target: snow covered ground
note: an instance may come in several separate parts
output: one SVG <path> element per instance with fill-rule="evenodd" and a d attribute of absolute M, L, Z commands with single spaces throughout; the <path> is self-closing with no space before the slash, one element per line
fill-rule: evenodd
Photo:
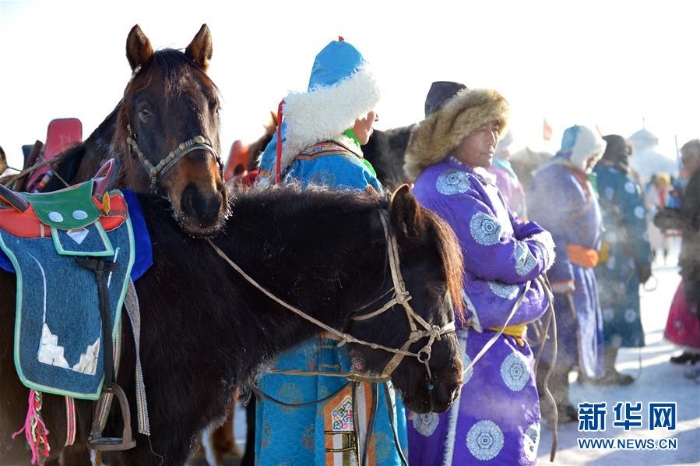
<path fill-rule="evenodd" d="M 606 430 L 601 432 L 579 431 L 577 422 L 558 426 L 558 447 L 554 461 L 550 464 L 550 451 L 552 444 L 552 428 L 543 422 L 538 457 L 538 465 L 673 465 L 700 464 L 700 384 L 683 376 L 689 367 L 671 364 L 668 358 L 681 352 L 679 348 L 663 339 L 663 333 L 671 300 L 680 280 L 677 265 L 677 242 L 672 254 L 668 259 L 668 266 L 658 265 L 653 268 L 653 275 L 658 279 L 658 286 L 652 291 L 641 291 L 642 319 L 646 337 L 646 347 L 639 349 L 622 349 L 618 356 L 617 369 L 638 379 L 628 387 L 597 387 L 575 383 L 576 373 L 571 374 L 571 399 L 574 404 L 586 402 L 595 404 L 606 402 Z M 676 402 L 676 430 L 658 428 L 650 431 L 648 404 L 662 402 Z M 642 403 L 641 418 L 643 427 L 628 429 L 612 426 L 615 419 L 614 405 L 619 402 Z M 613 447 L 585 448 L 579 445 L 579 439 L 613 439 Z M 651 449 L 633 449 L 640 442 Z"/>

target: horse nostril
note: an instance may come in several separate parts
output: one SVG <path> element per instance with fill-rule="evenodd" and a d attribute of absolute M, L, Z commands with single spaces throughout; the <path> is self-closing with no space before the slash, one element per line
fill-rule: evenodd
<path fill-rule="evenodd" d="M 204 196 L 193 184 L 189 184 L 184 190 L 181 197 L 181 206 L 183 213 L 189 216 L 196 217 L 203 224 L 211 224 L 217 220 L 222 205 L 218 195 Z"/>

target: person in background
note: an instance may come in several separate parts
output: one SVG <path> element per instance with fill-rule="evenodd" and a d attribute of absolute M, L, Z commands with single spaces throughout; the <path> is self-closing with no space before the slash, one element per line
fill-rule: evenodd
<path fill-rule="evenodd" d="M 670 175 L 664 172 L 653 174 L 648 184 L 645 194 L 645 202 L 648 215 L 648 230 L 652 251 L 654 261 L 666 265 L 671 244 L 672 237 L 666 230 L 662 230 L 655 226 L 653 220 L 656 214 L 665 208 L 670 207 L 671 201 L 670 197 L 672 188 Z"/>
<path fill-rule="evenodd" d="M 606 143 L 597 131 L 583 125 L 575 125 L 564 130 L 560 149 L 550 161 L 534 173 L 527 199 L 529 217 L 540 224 L 552 234 L 556 247 L 557 258 L 548 273 L 555 299 L 554 306 L 557 330 L 557 346 L 556 363 L 552 364 L 554 356 L 551 344 L 545 344 L 542 359 L 538 367 L 538 391 L 543 397 L 545 375 L 552 370 L 548 386 L 555 399 L 559 423 L 578 421 L 578 412 L 569 399 L 569 373 L 575 366 L 589 378 L 597 378 L 603 375 L 603 324 L 594 269 L 597 264 L 602 238 L 602 216 L 594 185 L 589 179 L 593 168 L 603 154 Z M 542 404 L 542 415 L 551 423 L 554 419 L 553 409 L 547 401 Z"/>
<path fill-rule="evenodd" d="M 681 280 L 671 305 L 664 334 L 667 339 L 683 348 L 682 354 L 671 357 L 671 363 L 696 365 L 696 370 L 690 373 L 700 383 L 700 365 L 695 364 L 700 360 L 700 314 L 697 304 L 700 300 L 700 145 L 700 139 L 692 139 L 681 147 L 682 176 L 684 189 L 678 191 L 680 206 L 665 209 L 657 213 L 654 219 L 655 225 L 662 229 L 674 229 L 681 230 L 681 248 L 679 258 Z"/>
<path fill-rule="evenodd" d="M 463 286 L 467 315 L 457 318 L 457 335 L 462 347 L 465 367 L 464 384 L 458 398 L 446 413 L 417 414 L 409 412 L 409 461 L 411 465 L 534 464 L 537 456 L 540 432 L 540 417 L 533 365 L 533 355 L 525 336 L 527 324 L 542 317 L 549 303 L 545 286 L 541 280 L 554 259 L 552 236 L 537 224 L 521 220 L 508 208 L 502 195 L 486 171 L 494 157 L 498 140 L 506 131 L 509 109 L 507 101 L 493 89 L 468 89 L 461 83 L 441 81 L 432 84 L 426 99 L 426 117 L 412 131 L 405 157 L 404 170 L 409 180 L 415 182 L 413 192 L 417 199 L 448 222 L 456 233 L 466 259 Z"/>
<path fill-rule="evenodd" d="M 641 187 L 631 173 L 629 159 L 632 154 L 632 148 L 621 135 L 612 134 L 602 137 L 606 142 L 606 148 L 602 158 L 595 166 L 594 171 L 603 219 L 604 231 L 600 260 L 595 270 L 604 325 L 604 353 L 605 373 L 602 378 L 588 380 L 582 371 L 579 380 L 600 385 L 628 385 L 634 382 L 633 376 L 620 374 L 615 367 L 619 347 L 636 348 L 644 346 L 644 331 L 642 327 L 639 286 L 644 284 L 651 276 L 652 251 L 648 237 L 646 215 Z"/>
<path fill-rule="evenodd" d="M 407 443 L 404 407 L 390 382 L 365 383 L 353 382 L 338 375 L 362 367 L 362 362 L 353 358 L 335 336 L 323 334 L 285 351 L 261 369 L 256 388 L 256 465 L 335 465 L 364 464 L 365 460 L 377 465 L 397 465 L 405 463 Z M 342 39 L 328 44 L 315 58 L 307 92 L 289 94 L 284 100 L 279 117 L 282 122 L 281 137 L 272 138 L 261 157 L 260 184 L 299 183 L 304 189 L 319 184 L 328 188 L 384 192 L 372 167 L 364 158 L 360 146 L 369 140 L 376 117 L 374 109 L 379 99 L 379 88 L 367 62 L 356 48 Z M 302 376 L 284 371 L 307 371 Z M 377 410 L 363 408 L 377 405 Z M 386 396 L 383 384 L 387 384 Z"/>
<path fill-rule="evenodd" d="M 499 142 L 496 148 L 496 152 L 491 166 L 486 169 L 489 172 L 496 176 L 496 184 L 506 200 L 508 207 L 522 219 L 527 219 L 527 213 L 524 189 L 516 173 L 511 165 L 509 148 L 513 142 L 513 134 L 509 130 Z"/>

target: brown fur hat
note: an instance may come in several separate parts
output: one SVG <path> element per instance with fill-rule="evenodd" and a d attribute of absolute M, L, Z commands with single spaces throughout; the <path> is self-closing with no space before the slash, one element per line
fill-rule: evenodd
<path fill-rule="evenodd" d="M 498 121 L 500 125 L 499 138 L 506 134 L 509 115 L 509 104 L 501 94 L 494 90 L 488 89 L 462 89 L 440 108 L 415 126 L 412 132 L 405 155 L 404 171 L 410 181 L 414 181 L 425 168 L 442 160 L 455 148 L 474 130 L 491 121 Z"/>

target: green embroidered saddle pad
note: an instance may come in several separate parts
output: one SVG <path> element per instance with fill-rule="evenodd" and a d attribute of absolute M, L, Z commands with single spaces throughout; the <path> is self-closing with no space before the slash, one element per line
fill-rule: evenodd
<path fill-rule="evenodd" d="M 93 180 L 79 185 L 51 193 L 14 193 L 29 204 L 24 211 L 10 205 L 0 204 L 0 246 L 13 265 L 17 278 L 14 358 L 17 371 L 24 385 L 42 392 L 92 400 L 99 398 L 104 380 L 104 346 L 98 282 L 95 271 L 78 264 L 84 259 L 112 264 L 105 273 L 109 302 L 109 324 L 113 341 L 119 336 L 121 312 L 135 255 L 134 236 L 123 194 L 114 190 L 99 199 L 93 195 Z"/>

